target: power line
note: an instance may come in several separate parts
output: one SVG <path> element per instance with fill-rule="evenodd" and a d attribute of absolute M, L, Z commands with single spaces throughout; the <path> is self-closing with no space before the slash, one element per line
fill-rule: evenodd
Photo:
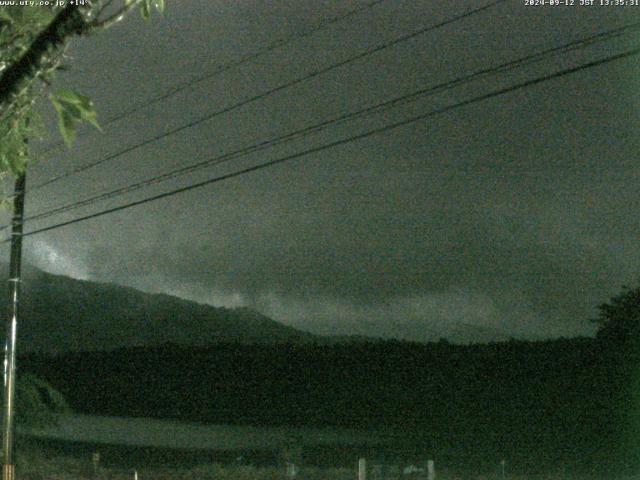
<path fill-rule="evenodd" d="M 270 96 L 276 93 L 326 73 L 409 40 L 426 33 L 477 14 L 506 1 L 507 0 L 496 0 L 484 6 L 476 8 L 438 23 L 401 36 L 343 60 L 325 67 L 314 70 L 302 76 L 239 102 L 203 116 L 199 118 L 161 134 L 156 135 L 143 141 L 107 156 L 97 161 L 77 168 L 32 187 L 29 191 L 34 191 L 52 183 L 100 165 L 145 146 L 214 118 Z"/>
<path fill-rule="evenodd" d="M 24 236 L 30 236 L 120 211 L 137 206 L 216 183 L 246 174 L 274 166 L 279 164 L 379 134 L 466 106 L 521 89 L 525 88 L 591 68 L 640 54 L 640 47 L 619 54 L 610 56 L 581 65 L 526 81 L 444 107 L 355 135 L 289 155 L 267 162 L 176 189 L 156 195 L 73 219 L 25 233 Z M 10 241 L 6 239 L 3 243 Z"/>
<path fill-rule="evenodd" d="M 318 132 L 331 126 L 368 115 L 374 114 L 399 105 L 414 101 L 420 98 L 433 95 L 485 77 L 535 63 L 555 54 L 564 53 L 627 33 L 635 29 L 640 29 L 640 22 L 602 32 L 558 46 L 550 48 L 492 67 L 477 70 L 466 75 L 449 81 L 408 93 L 357 111 L 341 115 L 289 133 L 278 137 L 274 138 L 187 166 L 106 192 L 29 216 L 24 220 L 35 220 L 40 219 L 92 204 L 99 201 L 106 200 L 204 168 L 220 164 L 271 147 Z M 7 229 L 6 224 L 0 230 Z"/>
<path fill-rule="evenodd" d="M 296 41 L 313 35 L 341 21 L 373 7 L 388 0 L 376 0 L 350 10 L 342 15 L 338 15 L 324 19 L 315 27 L 306 31 L 290 35 L 280 40 L 275 41 L 269 44 L 265 47 L 254 52 L 245 55 L 236 60 L 219 65 L 215 70 L 176 85 L 164 93 L 150 98 L 146 102 L 141 102 L 113 116 L 107 120 L 100 123 L 102 127 L 109 125 L 125 118 L 154 104 L 171 97 L 196 85 L 206 80 L 213 78 L 234 68 L 254 60 L 261 56 L 288 45 Z M 58 142 L 41 151 L 40 154 L 46 153 L 59 147 L 64 145 L 64 142 Z"/>

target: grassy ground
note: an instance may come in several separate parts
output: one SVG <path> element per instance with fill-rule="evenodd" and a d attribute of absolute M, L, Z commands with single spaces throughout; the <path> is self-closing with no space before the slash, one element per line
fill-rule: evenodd
<path fill-rule="evenodd" d="M 296 480 L 357 480 L 357 459 L 361 452 L 350 452 L 348 448 L 338 449 L 344 454 L 343 463 L 312 463 L 315 458 L 306 451 L 299 457 L 273 453 L 270 462 L 256 463 L 246 456 L 241 461 L 245 464 L 239 464 L 235 456 L 225 459 L 218 453 L 208 457 L 189 457 L 189 450 L 172 451 L 171 463 L 161 456 L 150 457 L 146 456 L 131 457 L 118 450 L 105 450 L 105 445 L 101 445 L 101 449 L 83 448 L 82 444 L 70 444 L 63 448 L 58 445 L 18 436 L 16 470 L 18 480 L 233 480 L 286 480 L 285 468 L 274 466 L 285 458 L 299 458 L 302 466 Z M 566 467 L 558 471 L 534 475 L 516 475 L 506 470 L 504 477 L 495 465 L 479 465 L 462 473 L 458 471 L 447 471 L 445 463 L 442 459 L 440 465 L 436 461 L 437 480 L 640 480 L 640 476 L 629 476 L 598 474 L 576 474 Z M 370 460 L 368 464 L 367 480 L 426 480 L 426 474 L 400 475 L 402 463 L 394 463 L 391 457 L 374 461 L 375 456 L 367 456 Z M 97 451 L 101 454 L 100 466 L 95 471 L 91 461 L 92 454 Z M 301 453 L 294 450 L 289 451 L 290 455 Z M 133 467 L 138 472 L 136 478 Z M 329 465 L 343 465 L 338 467 Z"/>
<path fill-rule="evenodd" d="M 17 467 L 17 479 L 23 480 L 135 480 L 134 470 L 99 467 L 95 472 L 90 462 L 70 457 L 48 456 L 38 450 L 20 454 Z M 137 471 L 137 480 L 286 480 L 284 468 L 235 465 L 204 464 L 182 468 L 144 468 Z M 437 473 L 437 480 L 589 480 L 594 477 L 575 476 L 568 473 L 527 476 L 467 474 L 464 475 L 443 471 Z M 297 476 L 297 480 L 357 480 L 356 468 L 324 468 L 304 467 Z M 370 472 L 366 479 L 371 480 L 423 480 L 425 475 L 409 476 L 381 477 Z M 619 477 L 614 480 L 640 480 L 640 477 Z M 611 480 L 605 476 L 597 476 L 602 480 Z"/>
<path fill-rule="evenodd" d="M 21 480 L 135 480 L 134 470 L 113 469 L 101 467 L 95 470 L 89 461 L 83 461 L 69 457 L 48 457 L 39 452 L 30 452 L 21 456 L 16 471 L 17 478 Z M 137 480 L 281 480 L 285 479 L 284 469 L 273 467 L 260 467 L 236 465 L 230 466 L 225 466 L 218 464 L 206 464 L 185 468 L 145 468 L 137 471 Z M 355 472 L 351 469 L 327 468 L 306 468 L 298 474 L 298 478 L 310 480 L 353 480 Z"/>

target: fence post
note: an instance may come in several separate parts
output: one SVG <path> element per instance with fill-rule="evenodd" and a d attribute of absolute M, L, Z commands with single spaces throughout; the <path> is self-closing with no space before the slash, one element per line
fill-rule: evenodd
<path fill-rule="evenodd" d="M 292 462 L 286 462 L 286 477 L 289 479 L 293 479 L 297 476 L 298 470 L 297 466 Z"/>
<path fill-rule="evenodd" d="M 366 459 L 361 457 L 358 461 L 358 480 L 366 480 Z"/>
<path fill-rule="evenodd" d="M 92 462 L 93 476 L 97 478 L 98 474 L 100 463 L 100 453 L 95 451 L 92 455 Z"/>
<path fill-rule="evenodd" d="M 427 476 L 428 480 L 435 480 L 435 470 L 434 461 L 432 460 L 428 460 L 427 465 Z"/>

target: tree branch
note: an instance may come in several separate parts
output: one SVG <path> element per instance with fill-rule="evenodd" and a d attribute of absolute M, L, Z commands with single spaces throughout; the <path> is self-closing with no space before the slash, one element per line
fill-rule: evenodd
<path fill-rule="evenodd" d="M 68 4 L 54 19 L 45 30 L 39 34 L 29 48 L 18 61 L 8 67 L 0 78 L 0 113 L 6 110 L 12 103 L 24 83 L 35 78 L 44 64 L 49 53 L 63 44 L 73 35 L 80 35 L 86 32 L 87 24 L 78 5 Z"/>

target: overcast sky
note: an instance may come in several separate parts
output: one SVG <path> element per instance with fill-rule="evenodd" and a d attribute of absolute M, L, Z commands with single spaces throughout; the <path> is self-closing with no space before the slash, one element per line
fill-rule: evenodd
<path fill-rule="evenodd" d="M 627 284 L 636 286 L 640 269 L 639 57 L 632 57 L 535 85 L 380 134 L 152 203 L 30 237 L 25 243 L 27 261 L 50 272 L 162 292 L 216 305 L 253 307 L 277 320 L 318 333 L 352 333 L 421 339 L 470 327 L 501 336 L 536 338 L 593 334 L 596 307 Z M 523 0 L 513 0 L 401 43 L 136 150 L 104 164 L 28 194 L 27 214 L 36 213 L 278 136 L 303 127 L 490 66 L 640 20 L 640 7 L 528 7 Z M 368 3 L 343 0 L 187 0 L 168 3 L 165 15 L 144 23 L 137 14 L 105 33 L 73 42 L 68 72 L 60 75 L 57 88 L 73 88 L 92 97 L 103 120 L 208 72 Z M 247 98 L 391 40 L 491 2 L 387 0 L 198 84 L 104 128 L 80 137 L 73 149 L 57 148 L 44 155 L 28 174 L 31 186 Z M 636 45 L 637 33 L 603 42 L 329 129 L 318 134 L 55 217 L 26 224 L 29 231 L 327 143 L 514 84 L 623 51 Z M 45 146 L 58 140 L 55 132 L 43 141 Z M 51 117 L 51 107 L 44 105 L 45 118 Z"/>

